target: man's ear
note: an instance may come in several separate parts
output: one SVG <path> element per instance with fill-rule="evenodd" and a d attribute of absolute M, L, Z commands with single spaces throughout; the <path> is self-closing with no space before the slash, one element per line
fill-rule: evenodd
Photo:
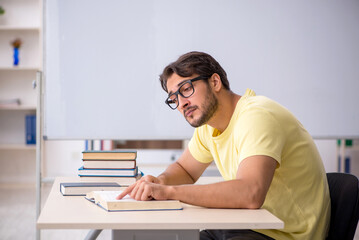
<path fill-rule="evenodd" d="M 215 73 L 210 77 L 209 82 L 211 86 L 214 91 L 219 92 L 221 90 L 222 86 L 222 82 L 220 76 L 216 73 Z"/>

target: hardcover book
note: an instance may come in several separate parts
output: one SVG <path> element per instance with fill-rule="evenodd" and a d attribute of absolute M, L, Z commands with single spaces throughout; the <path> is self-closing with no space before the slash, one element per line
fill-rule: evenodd
<path fill-rule="evenodd" d="M 79 174 L 77 174 L 81 177 L 87 176 L 92 177 L 90 176 L 95 176 L 106 177 L 104 176 L 113 177 L 133 177 L 137 176 L 138 172 L 138 168 L 137 167 L 132 169 L 91 169 L 86 169 L 83 167 L 81 167 L 77 170 L 79 170 Z"/>
<path fill-rule="evenodd" d="M 99 206 L 107 211 L 137 211 L 160 210 L 181 210 L 183 209 L 180 201 L 176 200 L 158 200 L 142 201 L 138 201 L 133 199 L 127 195 L 121 200 L 117 200 L 116 197 L 123 191 L 94 191 L 87 194 L 85 198 Z"/>
<path fill-rule="evenodd" d="M 134 183 L 144 175 L 139 171 L 139 172 L 136 177 L 105 177 L 95 176 L 97 177 L 80 176 L 82 181 L 91 182 L 89 181 L 96 182 L 115 182 L 121 185 L 122 186 L 128 186 Z"/>
<path fill-rule="evenodd" d="M 100 160 L 102 159 L 96 160 L 89 160 L 83 159 L 83 167 L 87 169 L 95 168 L 93 169 L 99 168 L 116 169 L 120 168 L 127 169 L 132 169 L 136 167 L 136 160 Z"/>
<path fill-rule="evenodd" d="M 60 192 L 65 196 L 86 196 L 87 193 L 93 191 L 102 191 L 106 190 L 110 191 L 119 190 L 123 190 L 127 187 L 114 182 L 72 182 L 68 183 L 60 183 Z"/>
<path fill-rule="evenodd" d="M 36 144 L 36 115 L 26 115 L 25 118 L 25 130 L 26 140 L 26 144 Z"/>
<path fill-rule="evenodd" d="M 134 151 L 128 150 L 113 150 L 111 151 L 83 151 L 83 159 L 86 160 L 92 159 L 96 160 L 97 159 L 108 160 L 112 159 L 113 160 L 119 160 L 123 159 L 132 160 L 136 159 L 137 155 L 137 151 L 133 150 Z"/>

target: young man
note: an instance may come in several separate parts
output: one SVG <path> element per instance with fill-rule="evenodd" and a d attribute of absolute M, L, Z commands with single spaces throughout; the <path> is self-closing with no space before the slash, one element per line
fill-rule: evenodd
<path fill-rule="evenodd" d="M 230 88 L 226 73 L 215 59 L 205 53 L 191 51 L 166 67 L 160 77 L 162 87 L 168 94 L 166 102 L 171 109 L 177 109 L 191 126 L 196 128 L 188 147 L 180 158 L 157 177 L 148 175 L 129 187 L 118 199 L 128 193 L 137 200 L 161 199 L 177 199 L 183 202 L 199 206 L 221 208 L 265 208 L 285 222 L 284 230 L 206 230 L 201 232 L 201 239 L 325 239 L 329 227 L 330 209 L 330 201 L 326 175 L 321 159 L 312 138 L 295 117 L 286 109 L 277 103 L 263 96 L 257 96 L 249 88 L 243 96 L 233 93 Z M 207 185 L 193 185 L 213 160 L 216 164 L 225 181 Z"/>

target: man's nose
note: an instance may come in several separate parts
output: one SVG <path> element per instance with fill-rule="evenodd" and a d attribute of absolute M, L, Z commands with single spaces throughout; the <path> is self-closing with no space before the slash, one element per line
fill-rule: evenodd
<path fill-rule="evenodd" d="M 178 108 L 183 109 L 185 109 L 189 104 L 189 99 L 184 97 L 179 94 L 178 97 L 178 104 L 179 102 Z"/>

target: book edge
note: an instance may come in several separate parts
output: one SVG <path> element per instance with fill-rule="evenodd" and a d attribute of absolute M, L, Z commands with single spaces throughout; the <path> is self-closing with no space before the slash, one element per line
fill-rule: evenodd
<path fill-rule="evenodd" d="M 102 153 L 137 153 L 137 150 L 84 150 L 86 151 L 82 151 L 82 153 L 99 153 L 97 152 Z"/>
<path fill-rule="evenodd" d="M 138 166 L 137 166 L 134 168 L 113 168 L 115 169 L 109 168 L 84 168 L 84 166 L 82 166 L 77 170 L 81 171 L 86 170 L 103 170 L 114 171 L 112 170 L 121 171 L 128 171 L 132 170 L 136 172 L 137 174 L 138 172 Z"/>
<path fill-rule="evenodd" d="M 86 199 L 97 206 L 108 212 L 120 212 L 137 211 L 170 211 L 183 210 L 183 207 L 179 208 L 174 208 L 164 209 L 166 208 L 160 209 L 139 209 L 123 210 L 111 210 L 107 209 L 98 202 L 96 203 L 95 199 L 88 198 L 87 196 L 83 197 Z"/>

